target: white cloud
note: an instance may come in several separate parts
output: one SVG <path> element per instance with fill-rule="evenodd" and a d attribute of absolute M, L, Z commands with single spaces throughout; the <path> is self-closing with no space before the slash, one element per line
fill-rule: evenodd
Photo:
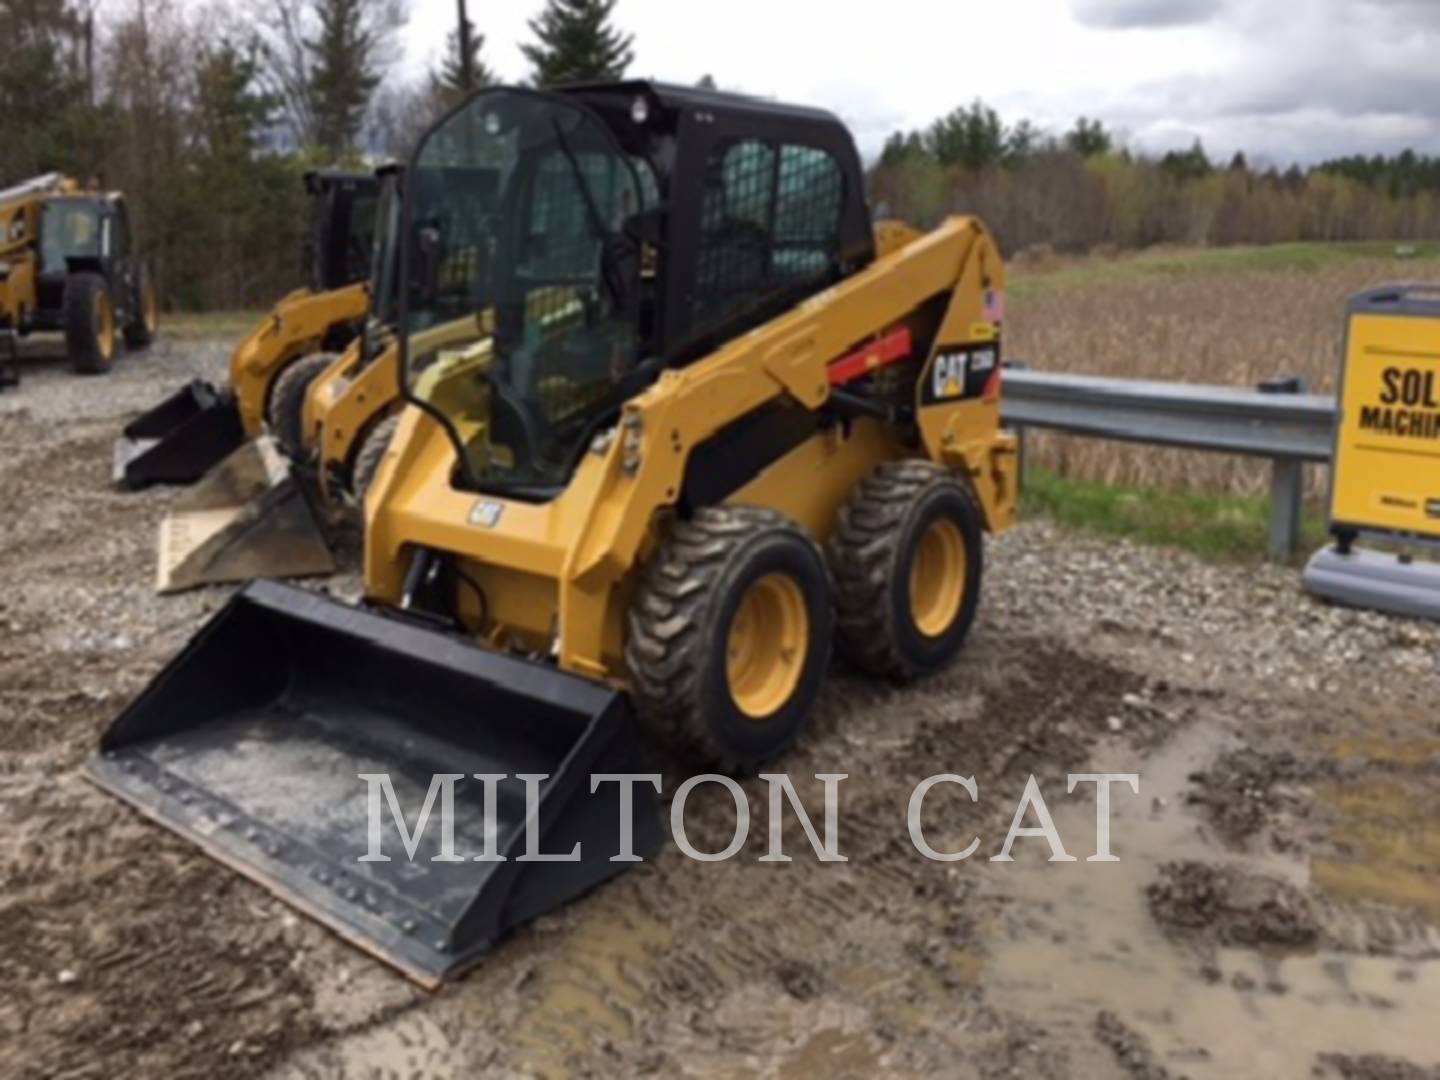
<path fill-rule="evenodd" d="M 1198 135 L 1217 158 L 1243 148 L 1253 159 L 1310 160 L 1350 151 L 1395 152 L 1407 145 L 1440 154 L 1440 0 L 1015 0 L 999 4 L 965 0 L 890 0 L 878 5 L 843 4 L 830 0 L 732 0 L 718 7 L 677 0 L 619 0 L 616 22 L 636 36 L 633 75 L 689 84 L 710 73 L 722 87 L 833 109 L 849 123 L 864 153 L 874 153 L 892 129 L 921 127 L 955 106 L 982 97 L 1010 120 L 1026 117 L 1059 132 L 1081 115 L 1100 117 L 1145 150 L 1188 145 Z M 486 36 L 484 59 L 505 80 L 520 80 L 529 72 L 518 45 L 532 38 L 525 21 L 541 8 L 540 0 L 471 1 L 471 17 Z M 406 67 L 416 72 L 438 56 L 455 13 L 450 0 L 415 0 Z"/>
<path fill-rule="evenodd" d="M 1108 28 L 1155 28 L 1181 26 L 1207 22 L 1221 13 L 1225 6 L 1225 0 L 1072 0 L 1077 19 L 1084 25 Z"/>

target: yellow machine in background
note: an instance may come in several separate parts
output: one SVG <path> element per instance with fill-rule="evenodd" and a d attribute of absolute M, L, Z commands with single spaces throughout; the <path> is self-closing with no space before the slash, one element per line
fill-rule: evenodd
<path fill-rule="evenodd" d="M 149 346 L 158 326 L 158 300 L 145 263 L 136 250 L 127 205 L 121 193 L 86 190 L 61 174 L 48 174 L 0 191 L 0 384 L 19 382 L 17 338 L 33 332 L 59 331 L 64 333 L 67 352 L 76 372 L 104 375 L 112 369 L 120 339 L 132 350 Z"/>
<path fill-rule="evenodd" d="M 367 494 L 363 607 L 264 580 L 241 590 L 106 733 L 90 773 L 99 783 L 429 986 L 465 968 L 511 928 L 609 878 L 659 845 L 655 790 L 645 777 L 626 787 L 619 774 L 651 773 L 631 718 L 700 767 L 748 770 L 783 753 L 807 727 L 835 650 L 878 679 L 917 679 L 945 667 L 966 641 L 981 597 L 984 536 L 1010 527 L 1016 508 L 1016 444 L 1000 427 L 1003 262 L 989 233 L 975 218 L 953 217 L 928 234 L 869 221 L 859 156 L 845 127 L 829 112 L 683 88 L 633 82 L 552 91 L 487 88 L 422 138 L 406 173 L 396 367 L 406 404 Z M 368 778 L 383 774 L 408 814 L 435 794 L 435 774 L 466 778 L 444 801 L 458 855 L 437 860 L 439 832 L 419 837 L 411 858 L 367 859 Z"/>
<path fill-rule="evenodd" d="M 399 389 L 398 343 L 389 332 L 380 331 L 372 343 L 356 342 L 313 383 L 304 406 L 301 441 L 307 460 L 313 464 L 321 494 L 331 502 L 348 494 L 360 506 L 395 427 L 395 417 L 402 402 Z M 367 347 L 376 350 L 373 358 L 365 355 Z"/>
<path fill-rule="evenodd" d="M 295 446 L 299 431 L 295 427 L 308 383 L 316 370 L 324 371 L 356 337 L 370 307 L 366 283 L 362 281 L 317 294 L 303 288 L 285 296 L 235 350 L 230 365 L 230 383 L 245 436 L 254 438 L 271 428 L 283 445 Z"/>
<path fill-rule="evenodd" d="M 378 181 L 373 174 L 315 170 L 304 177 L 312 211 L 303 249 L 307 283 L 283 297 L 233 352 L 224 389 L 200 380 L 190 383 L 127 425 L 114 446 L 115 483 L 132 489 L 154 484 L 194 484 L 244 443 L 274 428 L 282 442 L 296 440 L 306 385 L 360 332 L 370 304 L 366 284 L 374 238 Z"/>
<path fill-rule="evenodd" d="M 1440 564 L 1422 557 L 1440 550 L 1440 290 L 1428 285 L 1387 286 L 1367 291 L 1350 301 L 1331 480 L 1330 521 L 1336 544 L 1318 553 L 1307 568 L 1305 580 L 1311 592 L 1340 602 L 1430 618 L 1440 618 Z M 1354 547 L 1362 537 L 1403 549 L 1399 556 Z"/>
<path fill-rule="evenodd" d="M 370 305 L 365 332 L 307 385 L 299 416 L 297 445 L 290 456 L 315 476 L 318 493 L 329 505 L 347 497 L 359 508 L 395 426 L 394 418 L 402 403 L 398 363 L 399 345 L 393 330 L 398 317 L 397 274 L 403 169 L 394 163 L 376 171 L 382 185 L 370 281 Z"/>
<path fill-rule="evenodd" d="M 376 224 L 380 181 L 373 175 L 315 171 L 305 178 L 313 212 L 304 252 L 311 282 L 282 298 L 232 354 L 226 388 L 194 381 L 127 426 L 115 446 L 114 479 L 129 488 L 161 483 L 195 485 L 171 504 L 160 528 L 157 589 L 166 593 L 205 583 L 241 580 L 264 574 L 291 576 L 332 572 L 335 565 L 318 516 L 291 475 L 292 462 L 304 459 L 303 413 L 311 385 L 359 338 L 372 304 L 368 279 L 378 230 Z"/>
<path fill-rule="evenodd" d="M 284 298 L 233 353 L 228 393 L 201 382 L 191 384 L 127 428 L 116 448 L 115 477 L 122 483 L 142 472 L 148 482 L 188 483 L 192 485 L 169 506 L 159 529 L 156 587 L 159 592 L 175 592 L 203 584 L 246 580 L 258 576 L 305 576 L 332 572 L 336 567 L 319 518 L 292 476 L 293 461 L 304 452 L 301 416 L 313 380 L 346 354 L 331 351 L 362 324 L 370 303 L 365 284 L 354 284 L 319 294 L 300 289 Z M 151 428 L 163 428 L 169 433 L 147 438 Z M 211 463 L 198 478 L 193 473 L 207 461 Z"/>

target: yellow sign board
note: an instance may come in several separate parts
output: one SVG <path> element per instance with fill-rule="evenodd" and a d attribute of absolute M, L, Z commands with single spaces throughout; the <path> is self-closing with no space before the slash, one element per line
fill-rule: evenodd
<path fill-rule="evenodd" d="M 1379 531 L 1440 538 L 1440 287 L 1404 286 L 1372 290 L 1353 299 L 1350 304 L 1331 497 L 1331 523 L 1333 532 Z"/>

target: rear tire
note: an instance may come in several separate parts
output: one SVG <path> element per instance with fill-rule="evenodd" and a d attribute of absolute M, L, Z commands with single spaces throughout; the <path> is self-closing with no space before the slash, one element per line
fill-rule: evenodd
<path fill-rule="evenodd" d="M 84 374 L 106 374 L 112 369 L 116 350 L 116 322 L 114 305 L 107 282 L 100 274 L 82 273 L 70 276 L 65 283 L 62 312 L 67 351 L 75 371 Z"/>
<path fill-rule="evenodd" d="M 363 438 L 356 455 L 349 485 L 349 489 L 363 514 L 365 502 L 381 462 L 392 440 L 399 423 L 399 414 L 385 418 L 373 425 Z"/>
<path fill-rule="evenodd" d="M 123 333 L 127 349 L 136 350 L 147 348 L 153 341 L 158 328 L 158 299 L 147 268 L 141 265 L 137 278 L 132 306 L 132 318 Z"/>
<path fill-rule="evenodd" d="M 277 377 L 271 392 L 266 417 L 269 428 L 285 455 L 294 461 L 304 457 L 303 419 L 306 397 L 315 380 L 335 361 L 337 354 L 323 352 L 302 357 L 283 368 Z"/>
<path fill-rule="evenodd" d="M 820 549 L 802 528 L 772 510 L 729 506 L 701 509 L 689 520 L 675 523 L 643 571 L 630 609 L 625 657 L 639 718 L 703 763 L 732 771 L 745 771 L 781 753 L 794 742 L 813 710 L 831 655 L 834 620 L 830 579 Z"/>
<path fill-rule="evenodd" d="M 950 663 L 964 642 L 977 612 L 983 568 L 983 537 L 980 513 L 967 486 L 955 475 L 928 461 L 908 460 L 883 464 L 857 487 L 841 511 L 827 553 L 836 584 L 837 643 L 843 658 L 866 672 L 904 682 L 933 672 Z"/>

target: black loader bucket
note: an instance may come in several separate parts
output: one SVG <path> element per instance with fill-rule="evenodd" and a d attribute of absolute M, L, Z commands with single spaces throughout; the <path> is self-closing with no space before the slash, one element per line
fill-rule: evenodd
<path fill-rule="evenodd" d="M 591 792 L 591 774 L 644 772 L 627 704 L 620 692 L 540 664 L 491 652 L 455 635 L 274 582 L 257 580 L 235 596 L 110 726 L 88 771 L 96 783 L 429 988 L 472 964 L 508 930 L 566 902 L 634 863 L 610 860 L 622 851 L 620 784 L 601 783 Z M 453 847 L 446 851 L 444 784 L 437 786 L 430 817 L 408 856 L 382 784 L 360 778 L 387 774 L 407 829 L 414 831 L 435 775 L 464 776 L 453 785 Z M 654 789 L 635 783 L 632 851 L 643 858 L 658 849 L 660 834 Z M 527 831 L 534 852 L 567 854 L 579 842 L 579 861 L 526 861 Z M 544 774 L 529 831 L 527 784 L 515 774 Z M 379 851 L 390 861 L 361 861 L 370 851 L 372 811 L 380 820 Z M 486 786 L 473 774 L 503 774 L 487 814 Z M 475 861 L 486 852 L 506 856 L 505 861 Z"/>
<path fill-rule="evenodd" d="M 114 447 L 113 475 L 115 483 L 134 490 L 155 483 L 184 485 L 194 483 L 246 440 L 234 397 L 203 381 L 196 379 L 127 425 Z"/>

